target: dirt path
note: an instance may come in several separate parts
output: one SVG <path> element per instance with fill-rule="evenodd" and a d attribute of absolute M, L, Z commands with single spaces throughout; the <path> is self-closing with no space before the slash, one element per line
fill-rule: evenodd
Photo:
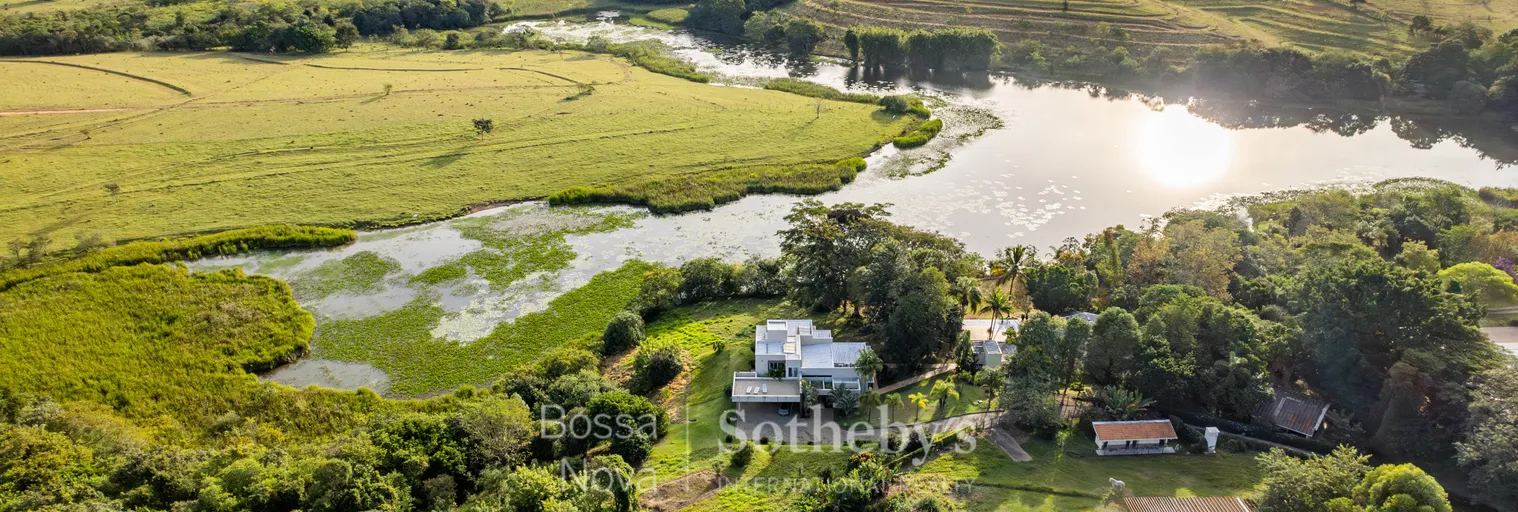
<path fill-rule="evenodd" d="M 0 112 L 0 117 L 10 116 L 33 115 L 60 114 L 69 114 L 90 113 L 111 112 L 141 110 L 149 110 L 164 107 L 162 106 L 144 106 L 139 107 L 100 108 L 78 109 L 29 110 L 13 111 Z"/>

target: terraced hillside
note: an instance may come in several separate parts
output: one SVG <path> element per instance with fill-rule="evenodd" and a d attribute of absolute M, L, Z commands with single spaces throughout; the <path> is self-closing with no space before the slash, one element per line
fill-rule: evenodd
<path fill-rule="evenodd" d="M 1186 50 L 1228 41 L 1229 36 L 1200 21 L 1192 14 L 1164 3 L 1146 0 L 1133 2 L 1071 1 L 1067 12 L 1060 0 L 982 0 L 967 2 L 940 0 L 890 0 L 869 2 L 850 0 L 800 0 L 795 7 L 797 13 L 814 18 L 839 31 L 853 25 L 883 25 L 910 29 L 961 26 L 983 28 L 993 31 L 1004 44 L 1033 38 L 1050 47 L 1126 46 L 1131 50 L 1162 47 Z"/>
<path fill-rule="evenodd" d="M 225 52 L 112 54 L 0 61 L 0 199 L 0 242 L 44 235 L 70 247 L 76 237 L 98 235 L 114 240 L 279 223 L 328 224 L 410 223 L 453 215 L 472 205 L 543 197 L 570 187 L 750 171 L 780 178 L 797 167 L 858 156 L 900 132 L 907 121 L 864 104 L 823 101 L 782 92 L 711 86 L 655 74 L 602 55 L 541 52 L 424 52 L 372 47 L 317 57 L 252 56 Z M 491 119 L 493 133 L 477 132 L 475 119 Z"/>
<path fill-rule="evenodd" d="M 1475 0 L 1392 0 L 1353 5 L 1347 1 L 1291 0 L 1280 2 L 1257 2 L 1242 0 L 1078 0 L 1067 2 L 1060 0 L 895 0 L 873 1 L 845 0 L 799 0 L 794 8 L 798 13 L 818 19 L 839 31 L 851 25 L 882 25 L 909 28 L 964 26 L 992 29 L 1004 43 L 1036 38 L 1047 47 L 1125 46 L 1131 50 L 1162 48 L 1182 50 L 1231 41 L 1251 41 L 1266 45 L 1289 45 L 1315 51 L 1342 50 L 1370 55 L 1401 56 L 1414 52 L 1423 42 L 1409 36 L 1406 28 L 1413 16 L 1427 15 L 1437 24 L 1453 24 L 1468 21 L 1501 32 L 1518 27 L 1518 2 L 1482 2 Z"/>

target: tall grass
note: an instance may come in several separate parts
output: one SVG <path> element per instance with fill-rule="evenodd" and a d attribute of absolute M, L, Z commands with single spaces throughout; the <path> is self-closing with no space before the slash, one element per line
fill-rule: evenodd
<path fill-rule="evenodd" d="M 942 129 L 942 121 L 938 119 L 933 119 L 923 123 L 915 130 L 910 133 L 897 137 L 893 140 L 893 144 L 897 147 L 903 149 L 918 147 L 924 145 L 937 135 Z"/>
<path fill-rule="evenodd" d="M 84 400 L 106 403 L 130 418 L 172 417 L 193 424 L 203 424 L 229 411 L 254 392 L 257 382 L 249 372 L 265 371 L 305 353 L 314 325 L 312 317 L 294 302 L 289 286 L 277 280 L 230 271 L 193 275 L 186 270 L 156 264 L 106 268 L 96 273 L 65 273 L 40 277 L 0 293 L 0 385 L 22 392 L 46 394 L 59 401 Z"/>
<path fill-rule="evenodd" d="M 855 157 L 828 164 L 804 164 L 793 166 L 771 166 L 723 170 L 701 175 L 687 175 L 667 177 L 656 180 L 644 180 L 601 187 L 574 187 L 548 196 L 550 205 L 604 203 L 620 203 L 644 206 L 657 213 L 674 213 L 713 208 L 717 205 L 737 200 L 750 193 L 763 193 L 817 194 L 838 189 L 851 182 L 866 165 L 864 159 Z"/>
<path fill-rule="evenodd" d="M 0 291 L 24 282 L 48 276 L 74 272 L 99 272 L 111 267 L 196 259 L 207 256 L 238 254 L 254 250 L 330 247 L 348 244 L 357 238 L 353 230 L 318 227 L 281 225 L 250 228 L 174 240 L 140 241 L 103 249 L 72 259 L 50 260 L 0 273 Z"/>
<path fill-rule="evenodd" d="M 881 98 L 875 95 L 863 93 L 853 93 L 843 92 L 827 86 L 803 80 L 791 78 L 781 78 L 768 81 L 764 85 L 764 89 L 787 92 L 804 96 L 833 100 L 869 104 L 877 104 Z"/>

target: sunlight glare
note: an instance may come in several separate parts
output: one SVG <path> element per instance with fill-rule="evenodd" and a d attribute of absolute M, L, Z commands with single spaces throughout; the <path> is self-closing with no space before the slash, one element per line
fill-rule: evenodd
<path fill-rule="evenodd" d="M 1172 104 L 1159 113 L 1147 117 L 1134 140 L 1134 149 L 1139 163 L 1147 174 L 1158 183 L 1174 188 L 1193 187 L 1213 181 L 1222 176 L 1227 169 L 1233 148 L 1233 137 L 1229 130 L 1193 116 L 1182 106 Z"/>

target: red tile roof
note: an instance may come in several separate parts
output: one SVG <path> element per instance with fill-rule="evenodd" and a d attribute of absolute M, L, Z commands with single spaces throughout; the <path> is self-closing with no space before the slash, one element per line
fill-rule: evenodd
<path fill-rule="evenodd" d="M 1248 502 L 1236 497 L 1190 497 L 1186 498 L 1168 497 L 1125 497 L 1124 503 L 1129 512 L 1252 512 Z"/>
<path fill-rule="evenodd" d="M 1163 439 L 1174 439 L 1178 438 L 1169 420 L 1148 420 L 1146 421 L 1103 422 L 1093 422 L 1093 426 L 1099 441 L 1117 441 Z"/>

